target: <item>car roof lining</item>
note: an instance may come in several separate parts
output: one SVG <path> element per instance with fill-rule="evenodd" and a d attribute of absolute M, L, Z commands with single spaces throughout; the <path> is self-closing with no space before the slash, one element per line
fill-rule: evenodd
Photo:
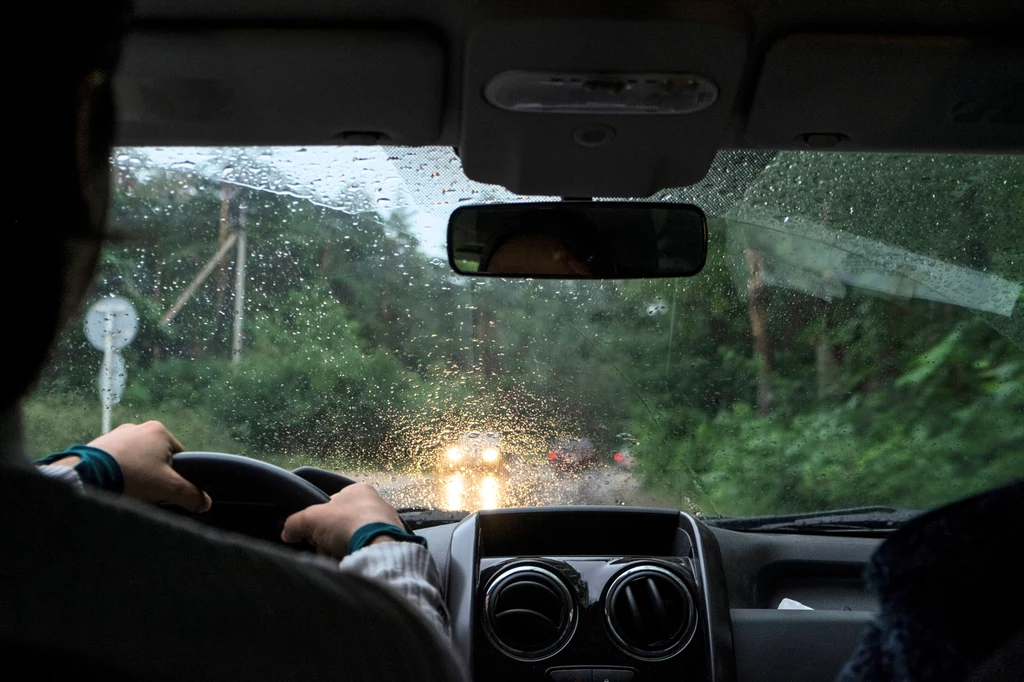
<path fill-rule="evenodd" d="M 806 0 L 650 3 L 634 8 L 603 2 L 490 2 L 462 0 L 428 3 L 401 0 L 389 3 L 267 0 L 210 4 L 198 0 L 136 0 L 137 23 L 127 43 L 116 84 L 120 114 L 119 145 L 240 145 L 389 144 L 397 146 L 455 146 L 469 177 L 520 193 L 571 196 L 648 196 L 664 188 L 695 184 L 705 175 L 718 149 L 831 149 L 853 151 L 1024 152 L 1024 42 L 1024 5 L 1008 0 L 968 5 L 868 1 L 821 5 Z M 720 87 L 719 101 L 707 111 L 677 116 L 616 116 L 527 114 L 502 111 L 484 101 L 483 86 L 499 72 L 525 68 L 536 70 L 696 72 L 710 75 Z M 607 144 L 588 149 L 574 137 L 581 128 L 596 125 L 613 129 Z"/>

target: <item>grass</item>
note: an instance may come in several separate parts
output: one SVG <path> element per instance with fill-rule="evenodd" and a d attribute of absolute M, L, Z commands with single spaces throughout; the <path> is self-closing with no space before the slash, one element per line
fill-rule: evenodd
<path fill-rule="evenodd" d="M 197 411 L 182 407 L 147 408 L 144 412 L 129 405 L 118 405 L 112 410 L 112 423 L 114 427 L 126 423 L 139 423 L 152 419 L 162 421 L 188 451 L 220 452 L 249 456 L 288 469 L 307 465 L 327 469 L 343 469 L 347 471 L 378 470 L 371 465 L 341 458 L 327 460 L 302 453 L 259 452 L 231 436 L 227 427 Z M 30 459 L 37 459 L 54 452 L 58 452 L 73 444 L 85 444 L 101 434 L 101 410 L 98 399 L 87 399 L 74 394 L 52 393 L 36 393 L 23 404 L 26 450 Z"/>
<path fill-rule="evenodd" d="M 73 444 L 87 443 L 98 435 L 101 427 L 101 412 L 98 400 L 88 402 L 74 395 L 46 394 L 36 394 L 26 400 L 23 406 L 26 454 L 33 460 L 51 453 L 58 452 Z"/>
<path fill-rule="evenodd" d="M 73 444 L 87 443 L 101 434 L 101 409 L 97 399 L 87 399 L 71 394 L 43 394 L 32 395 L 23 405 L 26 451 L 30 458 L 38 458 L 53 452 L 58 452 Z M 223 427 L 198 413 L 182 408 L 143 413 L 128 406 L 118 405 L 112 410 L 112 424 L 139 423 L 155 418 L 164 423 L 186 449 L 222 452 L 249 455 L 246 446 L 233 438 Z"/>

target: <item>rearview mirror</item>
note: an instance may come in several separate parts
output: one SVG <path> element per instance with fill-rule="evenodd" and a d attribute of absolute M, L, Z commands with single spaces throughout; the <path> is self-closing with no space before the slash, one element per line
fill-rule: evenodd
<path fill-rule="evenodd" d="M 459 274 L 479 276 L 584 279 L 687 277 L 701 272 L 707 252 L 707 232 L 705 215 L 698 207 L 684 204 L 627 202 L 567 202 L 472 206 L 459 208 L 450 215 L 448 230 L 448 252 L 450 265 Z"/>

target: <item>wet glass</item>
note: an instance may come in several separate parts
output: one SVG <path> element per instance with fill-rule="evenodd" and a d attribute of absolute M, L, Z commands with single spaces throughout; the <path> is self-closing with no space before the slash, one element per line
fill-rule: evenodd
<path fill-rule="evenodd" d="M 369 148 L 121 149 L 116 152 L 110 239 L 89 304 L 113 294 L 129 300 L 139 315 L 138 332 L 122 354 L 124 389 L 112 411 L 113 424 L 159 418 L 191 449 L 238 453 L 290 468 L 311 463 L 373 484 L 401 508 L 456 509 L 568 504 L 661 505 L 705 514 L 750 515 L 875 505 L 923 509 L 1004 483 L 1024 474 L 1024 326 L 1020 291 L 1024 280 L 1024 160 L 1016 157 L 723 152 L 701 185 L 659 193 L 655 200 L 697 204 L 708 213 L 708 264 L 692 279 L 589 280 L 461 278 L 448 267 L 445 240 L 448 217 L 460 205 L 557 200 L 551 197 L 523 197 L 466 179 L 452 150 Z M 28 447 L 36 457 L 98 436 L 102 411 L 96 382 L 104 356 L 86 340 L 80 318 L 72 323 L 54 351 L 52 365 L 25 406 Z M 471 433 L 493 434 L 498 458 L 451 461 L 447 454 Z M 552 465 L 556 443 L 590 442 L 594 454 L 579 466 Z"/>

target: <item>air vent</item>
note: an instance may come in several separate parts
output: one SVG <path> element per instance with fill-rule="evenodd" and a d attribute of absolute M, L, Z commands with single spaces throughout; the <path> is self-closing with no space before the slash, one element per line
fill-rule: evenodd
<path fill-rule="evenodd" d="M 561 579 L 549 570 L 538 566 L 526 565 L 508 569 L 495 577 L 487 588 L 485 598 L 485 631 L 492 644 L 509 656 L 521 660 L 538 660 L 551 656 L 563 647 L 571 636 L 575 627 L 575 611 L 571 594 Z"/>
<path fill-rule="evenodd" d="M 605 601 L 605 612 L 610 633 L 615 641 L 627 654 L 647 660 L 660 660 L 673 656 L 684 648 L 693 636 L 696 624 L 696 612 L 690 588 L 679 575 L 663 567 L 652 565 L 642 565 L 627 569 L 610 584 Z"/>

